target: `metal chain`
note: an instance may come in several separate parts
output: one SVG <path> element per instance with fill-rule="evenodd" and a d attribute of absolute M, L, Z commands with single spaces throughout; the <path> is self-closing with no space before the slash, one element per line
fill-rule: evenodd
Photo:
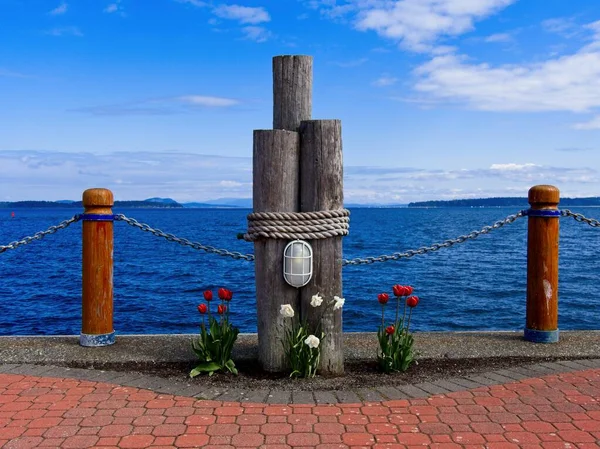
<path fill-rule="evenodd" d="M 595 219 L 589 218 L 586 217 L 579 213 L 575 213 L 567 209 L 562 209 L 561 211 L 561 215 L 564 216 L 571 217 L 577 221 L 579 222 L 586 223 L 591 226 L 594 227 L 600 227 L 600 221 Z"/>
<path fill-rule="evenodd" d="M 70 219 L 66 220 L 55 226 L 52 226 L 46 230 L 38 232 L 32 236 L 26 237 L 20 240 L 11 242 L 7 245 L 3 246 L 0 245 L 0 254 L 10 249 L 14 249 L 20 246 L 28 244 L 36 240 L 40 240 L 45 236 L 49 234 L 53 234 L 59 230 L 65 228 L 81 219 L 81 215 L 79 214 L 74 216 Z"/>
<path fill-rule="evenodd" d="M 507 224 L 512 223 L 517 219 L 526 215 L 526 211 L 521 211 L 516 214 L 511 215 L 500 221 L 495 222 L 492 226 L 486 226 L 478 231 L 473 231 L 468 234 L 460 236 L 455 239 L 450 239 L 443 242 L 434 244 L 428 247 L 422 247 L 416 250 L 409 250 L 402 253 L 398 252 L 391 255 L 383 255 L 378 257 L 358 258 L 349 260 L 344 258 L 341 265 L 350 265 L 371 264 L 377 262 L 383 262 L 391 260 L 398 260 L 404 258 L 409 258 L 417 255 L 421 255 L 440 250 L 440 249 L 450 247 L 458 243 L 462 243 L 470 239 L 474 239 L 483 234 L 486 234 L 493 230 L 500 228 Z"/>
<path fill-rule="evenodd" d="M 123 221 L 132 226 L 141 229 L 142 231 L 149 232 L 156 236 L 164 238 L 168 241 L 176 242 L 184 246 L 188 246 L 194 249 L 223 256 L 231 257 L 235 259 L 241 259 L 249 261 L 254 261 L 254 255 L 250 254 L 243 254 L 239 252 L 234 252 L 223 249 L 219 249 L 196 242 L 192 242 L 184 238 L 179 238 L 172 234 L 166 233 L 158 229 L 154 229 L 147 224 L 141 223 L 134 219 L 126 217 L 122 214 L 116 214 L 114 218 L 117 221 Z"/>

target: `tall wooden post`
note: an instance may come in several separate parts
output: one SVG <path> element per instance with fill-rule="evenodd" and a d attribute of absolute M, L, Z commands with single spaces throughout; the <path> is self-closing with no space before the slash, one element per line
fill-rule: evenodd
<path fill-rule="evenodd" d="M 300 207 L 302 212 L 343 209 L 343 172 L 341 126 L 340 120 L 312 120 L 302 122 L 300 130 L 301 154 L 301 194 Z M 318 292 L 327 301 L 331 301 L 334 295 L 342 297 L 342 237 L 334 237 L 310 242 L 313 249 L 313 275 L 311 281 L 301 289 L 301 298 L 302 316 L 307 318 L 313 329 L 320 323 L 325 336 L 321 344 L 321 373 L 340 376 L 344 371 L 343 355 L 342 310 L 335 311 L 330 308 L 321 320 L 321 310 L 310 306 L 311 297 Z"/>
<path fill-rule="evenodd" d="M 526 340 L 541 343 L 551 343 L 558 342 L 559 337 L 558 324 L 558 266 L 559 222 L 560 212 L 557 207 L 560 199 L 559 191 L 556 187 L 548 185 L 540 185 L 530 188 L 528 198 L 531 207 L 528 214 L 527 288 L 526 326 L 524 336 Z"/>
<path fill-rule="evenodd" d="M 312 107 L 312 56 L 279 56 L 273 58 L 273 95 L 274 99 L 273 120 L 273 130 L 254 130 L 253 161 L 253 212 L 298 212 L 300 195 L 300 147 L 298 129 L 302 120 L 310 119 Z M 266 371 L 278 372 L 286 369 L 282 342 L 284 335 L 284 319 L 280 314 L 280 305 L 289 304 L 299 313 L 299 291 L 286 283 L 283 277 L 283 252 L 287 242 L 283 240 L 267 239 L 254 242 L 259 349 L 259 361 Z"/>
<path fill-rule="evenodd" d="M 83 196 L 83 202 L 84 210 L 82 235 L 83 239 L 82 276 L 82 328 L 80 336 L 80 345 L 93 347 L 110 345 L 115 342 L 113 323 L 113 214 L 111 208 L 114 204 L 112 191 L 105 189 L 97 188 L 84 191 Z"/>

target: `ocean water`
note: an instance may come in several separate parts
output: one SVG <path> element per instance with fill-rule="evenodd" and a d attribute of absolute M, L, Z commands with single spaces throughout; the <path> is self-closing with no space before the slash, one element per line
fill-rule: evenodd
<path fill-rule="evenodd" d="M 394 261 L 343 268 L 344 326 L 345 331 L 372 331 L 377 328 L 381 310 L 376 298 L 379 292 L 390 291 L 393 284 L 411 284 L 421 300 L 412 320 L 412 329 L 423 331 L 463 330 L 519 330 L 525 322 L 526 278 L 526 217 L 515 222 L 471 241 L 427 255 Z M 233 322 L 244 332 L 256 332 L 256 312 L 253 263 L 209 254 L 166 241 L 121 222 L 115 222 L 114 273 L 114 329 L 121 334 L 150 333 L 186 333 L 198 331 L 199 318 L 196 308 L 205 289 L 230 288 L 234 293 L 231 310 Z M 46 335 L 79 334 L 81 324 L 81 221 L 39 241 L 0 254 L 0 335 Z M 344 239 L 344 258 L 376 256 L 425 246 L 477 230 L 519 210 L 515 208 L 383 209 L 351 209 L 351 234 Z M 559 292 L 559 329 L 600 329 L 600 230 L 567 218 L 561 218 Z M 247 210 L 205 209 L 116 209 L 114 213 L 121 213 L 169 233 L 220 248 L 251 253 L 254 245 L 236 239 L 236 233 L 245 231 Z M 8 209 L 0 209 L 0 244 L 5 244 L 57 224 L 77 213 L 75 209 L 16 209 L 14 219 Z M 571 208 L 593 218 L 600 219 L 600 208 Z"/>

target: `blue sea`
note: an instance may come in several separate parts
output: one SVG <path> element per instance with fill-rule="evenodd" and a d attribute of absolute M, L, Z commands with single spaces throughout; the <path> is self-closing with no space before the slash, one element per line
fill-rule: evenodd
<path fill-rule="evenodd" d="M 407 259 L 343 268 L 344 326 L 345 331 L 372 331 L 377 328 L 381 311 L 376 299 L 379 292 L 390 292 L 393 284 L 412 284 L 421 300 L 412 320 L 413 329 L 421 331 L 474 330 L 521 330 L 525 324 L 527 218 L 520 218 L 515 222 L 474 240 L 432 253 Z M 114 271 L 114 328 L 119 334 L 160 333 L 192 333 L 198 330 L 199 318 L 196 308 L 204 290 L 223 286 L 233 291 L 232 320 L 244 332 L 256 332 L 256 316 L 253 262 L 241 261 L 202 252 L 161 239 L 121 222 L 115 222 Z M 41 240 L 0 254 L 0 335 L 59 335 L 80 333 L 81 320 L 81 221 Z M 477 230 L 518 211 L 514 208 L 385 209 L 351 208 L 351 234 L 344 239 L 344 258 L 376 256 L 425 246 Z M 600 230 L 567 218 L 561 218 L 559 292 L 559 329 L 600 329 Z M 115 209 L 115 213 L 121 213 L 169 233 L 219 248 L 251 253 L 253 245 L 235 237 L 246 228 L 247 209 Z M 0 208 L 0 244 L 3 245 L 55 225 L 79 212 L 75 209 L 16 209 L 12 219 L 10 210 Z M 600 208 L 579 207 L 572 210 L 596 219 L 600 218 Z"/>

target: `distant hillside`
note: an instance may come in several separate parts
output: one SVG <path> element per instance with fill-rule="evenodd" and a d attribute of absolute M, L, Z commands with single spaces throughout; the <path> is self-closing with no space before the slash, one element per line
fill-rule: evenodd
<path fill-rule="evenodd" d="M 53 208 L 64 208 L 83 209 L 82 201 L 74 201 L 62 200 L 60 201 L 29 201 L 7 202 L 0 202 L 0 208 Z M 183 206 L 173 200 L 166 202 L 147 201 L 115 201 L 114 208 L 182 208 Z"/>
<path fill-rule="evenodd" d="M 495 198 L 465 199 L 450 200 L 444 201 L 440 200 L 417 202 L 410 202 L 407 207 L 420 208 L 460 207 L 515 207 L 526 208 L 530 206 L 526 197 L 497 197 Z M 560 206 L 600 206 L 600 197 L 589 197 L 585 198 L 560 198 Z"/>

